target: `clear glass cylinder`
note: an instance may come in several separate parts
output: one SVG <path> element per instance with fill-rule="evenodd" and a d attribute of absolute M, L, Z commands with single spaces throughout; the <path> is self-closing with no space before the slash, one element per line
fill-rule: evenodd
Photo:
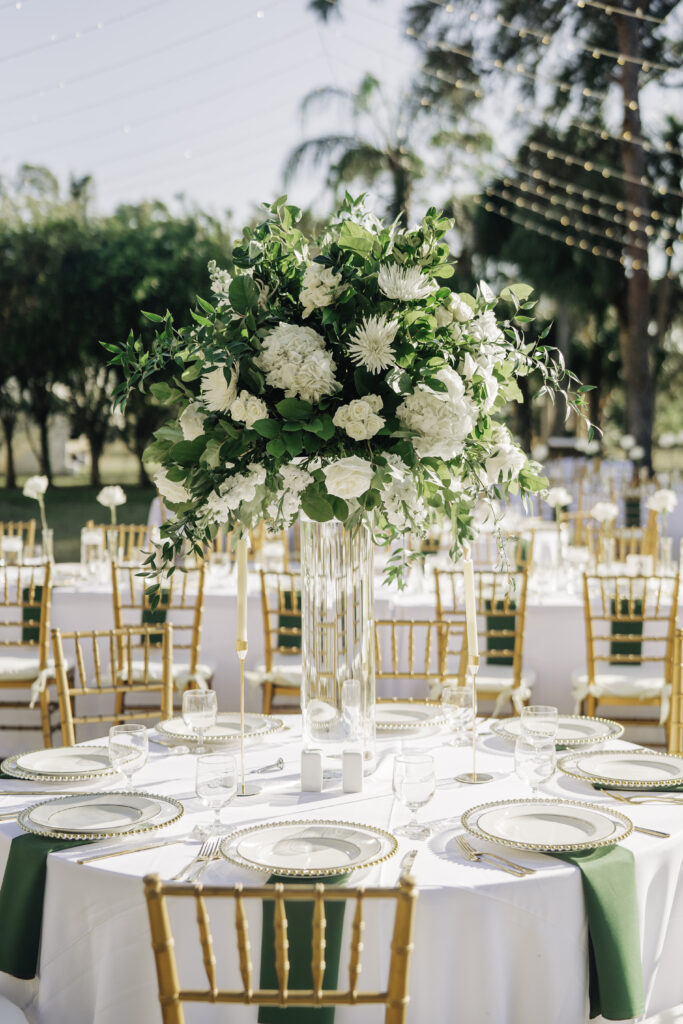
<path fill-rule="evenodd" d="M 361 743 L 366 761 L 373 760 L 375 748 L 375 667 L 373 577 L 373 546 L 369 530 L 363 526 L 352 532 L 336 521 L 325 523 L 301 521 L 302 638 L 302 676 L 301 699 L 305 747 L 318 747 L 328 754 L 337 753 L 345 747 Z M 349 716 L 342 697 L 350 691 L 343 685 L 351 680 L 358 680 L 360 692 L 360 736 L 347 736 Z"/>
<path fill-rule="evenodd" d="M 44 528 L 42 531 L 42 543 L 43 561 L 46 562 L 54 563 L 54 536 L 52 528 Z"/>

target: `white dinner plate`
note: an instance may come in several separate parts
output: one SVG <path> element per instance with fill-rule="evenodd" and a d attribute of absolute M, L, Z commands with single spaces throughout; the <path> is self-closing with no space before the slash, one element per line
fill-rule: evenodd
<path fill-rule="evenodd" d="M 113 792 L 107 793 L 68 796 L 38 803 L 23 811 L 19 818 L 19 825 L 27 831 L 41 835 L 62 838 L 98 839 L 139 833 L 165 826 L 178 819 L 183 813 L 183 807 L 179 802 L 171 798 L 142 793 Z"/>
<path fill-rule="evenodd" d="M 74 746 L 43 749 L 12 756 L 4 760 L 0 766 L 3 772 L 14 777 L 37 779 L 44 781 L 77 781 L 114 774 L 110 761 L 107 748 L 102 746 Z"/>
<path fill-rule="evenodd" d="M 222 844 L 223 857 L 241 866 L 270 872 L 285 876 L 334 876 L 375 864 L 392 856 L 397 848 L 397 840 L 386 831 L 370 826 L 338 821 L 315 820 L 278 822 L 248 827 L 227 837 Z"/>
<path fill-rule="evenodd" d="M 649 789 L 679 785 L 683 785 L 683 757 L 652 751 L 629 750 L 613 752 L 597 752 L 571 755 L 560 759 L 558 766 L 565 774 L 588 782 L 616 788 L 633 789 Z"/>
<path fill-rule="evenodd" d="M 566 715 L 560 715 L 558 721 L 558 732 L 556 742 L 557 746 L 569 748 L 595 744 L 620 737 L 624 731 L 624 727 L 620 724 L 607 719 L 584 716 Z M 519 736 L 521 732 L 521 717 L 518 716 L 492 721 L 491 726 L 492 731 L 504 738 L 514 742 Z"/>
<path fill-rule="evenodd" d="M 218 713 L 216 725 L 205 732 L 204 739 L 205 744 L 215 746 L 225 746 L 238 742 L 240 735 L 240 712 Z M 282 720 L 271 716 L 255 713 L 245 713 L 244 717 L 245 739 L 250 740 L 272 734 L 284 728 Z M 185 742 L 196 742 L 197 734 L 189 730 L 182 717 L 176 717 L 159 722 L 155 728 L 166 737 Z"/>
<path fill-rule="evenodd" d="M 378 701 L 375 706 L 375 724 L 378 731 L 388 732 L 423 729 L 436 727 L 440 727 L 446 724 L 446 720 L 441 704 L 418 701 Z"/>
<path fill-rule="evenodd" d="M 516 848 L 544 851 L 569 851 L 595 848 L 619 842 L 631 833 L 633 826 L 630 820 L 619 812 L 589 804 L 563 800 L 530 799 L 501 801 L 477 806 L 465 812 L 461 819 L 464 828 L 479 838 Z"/>

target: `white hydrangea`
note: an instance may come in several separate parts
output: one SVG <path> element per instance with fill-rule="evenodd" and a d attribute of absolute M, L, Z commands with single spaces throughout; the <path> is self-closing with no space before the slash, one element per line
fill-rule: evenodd
<path fill-rule="evenodd" d="M 379 270 L 377 279 L 379 288 L 388 298 L 401 301 L 411 301 L 425 299 L 436 290 L 437 284 L 422 273 L 420 266 L 406 267 L 393 263 L 382 265 Z"/>
<path fill-rule="evenodd" d="M 366 317 L 353 335 L 349 348 L 349 356 L 354 363 L 362 365 L 370 372 L 374 374 L 395 364 L 395 354 L 392 346 L 399 325 L 397 320 L 389 320 L 386 315 Z"/>
<path fill-rule="evenodd" d="M 200 384 L 202 403 L 208 410 L 216 412 L 228 412 L 236 396 L 239 371 L 238 363 L 232 367 L 229 384 L 226 380 L 223 368 L 219 367 L 202 376 Z"/>
<path fill-rule="evenodd" d="M 232 281 L 232 278 L 228 271 L 218 267 L 215 259 L 208 262 L 208 269 L 211 280 L 211 289 L 222 304 L 229 304 L 229 287 Z"/>
<path fill-rule="evenodd" d="M 222 483 L 219 490 L 211 493 L 207 499 L 205 509 L 209 523 L 223 524 L 227 521 L 230 514 L 236 511 L 242 504 L 251 502 L 255 497 L 257 488 L 265 483 L 267 473 L 263 467 L 254 463 L 248 465 L 246 473 L 238 473 Z"/>
<path fill-rule="evenodd" d="M 509 482 L 516 479 L 527 461 L 524 453 L 513 441 L 509 431 L 505 427 L 499 426 L 494 434 L 492 450 L 485 464 L 485 474 L 488 485 L 492 485 Z"/>
<path fill-rule="evenodd" d="M 261 353 L 254 361 L 258 367 L 264 371 L 269 386 L 283 390 L 287 397 L 297 397 L 316 404 L 323 396 L 334 394 L 340 387 L 335 378 L 336 365 L 326 348 L 324 338 L 313 329 L 281 322 L 264 339 Z"/>
<path fill-rule="evenodd" d="M 204 417 L 200 405 L 196 403 L 190 403 L 182 413 L 179 419 L 179 424 L 182 431 L 184 440 L 191 441 L 201 436 L 204 432 Z"/>
<path fill-rule="evenodd" d="M 326 268 L 318 263 L 312 263 L 304 272 L 300 297 L 300 302 L 304 308 L 302 316 L 306 318 L 312 313 L 315 308 L 322 308 L 330 305 L 338 293 L 341 282 L 341 275 L 337 274 L 330 268 Z"/>
<path fill-rule="evenodd" d="M 313 481 L 313 476 L 294 462 L 280 467 L 279 474 L 282 481 L 282 486 L 275 494 L 267 509 L 267 513 L 272 521 L 282 520 L 284 525 L 290 525 L 299 513 L 301 505 L 301 494 Z"/>
<path fill-rule="evenodd" d="M 478 341 L 485 344 L 495 344 L 503 339 L 503 335 L 497 323 L 495 315 L 492 310 L 488 310 L 473 318 L 470 322 L 467 329 L 469 335 Z"/>
<path fill-rule="evenodd" d="M 392 471 L 391 482 L 383 488 L 384 509 L 387 520 L 390 525 L 403 532 L 419 532 L 426 522 L 429 510 L 424 501 L 418 494 L 414 478 L 409 469 L 397 455 L 389 454 L 385 456 Z"/>
<path fill-rule="evenodd" d="M 449 462 L 463 451 L 465 438 L 472 432 L 476 416 L 476 409 L 465 393 L 465 386 L 459 375 L 451 368 L 443 368 L 434 375 L 448 387 L 446 392 L 436 392 L 421 383 L 414 392 L 406 397 L 397 409 L 397 416 L 403 426 L 414 433 L 413 446 L 420 457 L 440 457 Z"/>
<path fill-rule="evenodd" d="M 233 402 L 230 408 L 230 415 L 233 420 L 239 422 L 244 422 L 247 428 L 251 428 L 257 420 L 269 418 L 268 408 L 265 402 L 256 396 L 245 390 L 242 390 Z"/>
<path fill-rule="evenodd" d="M 355 399 L 346 405 L 339 407 L 335 413 L 333 420 L 334 425 L 342 429 L 356 441 L 366 440 L 374 436 L 385 425 L 385 420 L 377 414 L 382 406 L 382 398 L 377 395 L 369 395 L 359 399 Z"/>

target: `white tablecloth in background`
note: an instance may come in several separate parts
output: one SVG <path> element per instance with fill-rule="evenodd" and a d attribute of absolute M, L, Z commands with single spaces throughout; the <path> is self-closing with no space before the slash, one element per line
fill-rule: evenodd
<path fill-rule="evenodd" d="M 455 1020 L 475 1024 L 584 1024 L 587 975 L 587 934 L 579 870 L 539 854 L 507 854 L 538 870 L 537 875 L 519 880 L 489 867 L 464 862 L 453 850 L 452 837 L 461 829 L 452 823 L 427 843 L 401 840 L 398 856 L 365 874 L 364 884 L 394 885 L 401 857 L 412 845 L 420 848 L 413 872 L 420 887 L 410 985 L 409 1024 L 451 1024 Z M 32 1024 L 155 1024 L 160 1021 L 155 977 L 141 878 L 151 871 L 169 878 L 197 851 L 192 843 L 79 866 L 74 862 L 85 852 L 77 848 L 49 856 L 39 983 L 0 977 L 0 990 L 20 998 Z M 680 951 L 683 945 L 683 816 L 679 807 L 647 805 L 627 808 L 636 823 L 672 832 L 672 839 L 660 840 L 636 834 L 624 842 L 635 857 L 647 1013 L 654 1013 L 683 1002 Z M 338 783 L 327 782 L 324 794 L 300 794 L 298 720 L 288 720 L 293 727 L 284 742 L 276 737 L 248 751 L 247 766 L 268 763 L 280 754 L 287 760 L 284 775 L 266 782 L 263 794 L 224 810 L 224 821 L 232 825 L 273 818 L 323 817 L 393 827 L 408 814 L 391 803 L 391 764 L 396 742 L 380 742 L 379 767 L 361 795 L 343 795 Z M 448 819 L 474 804 L 528 795 L 513 775 L 510 748 L 491 735 L 480 739 L 479 769 L 495 772 L 495 781 L 475 789 L 449 781 L 470 763 L 469 750 L 436 749 L 439 786 L 433 802 L 420 813 L 424 820 Z M 187 801 L 186 816 L 171 829 L 185 835 L 205 812 L 192 800 L 194 757 L 155 753 L 138 779 L 148 791 L 173 795 Z M 389 923 L 370 919 L 364 939 L 362 984 L 370 988 L 380 985 L 387 960 Z M 256 1008 L 193 1008 L 187 1020 L 199 1024 L 255 1024 Z M 621 809 L 626 807 L 564 776 L 548 785 L 547 794 L 585 800 Z M 206 870 L 204 883 L 263 883 L 265 874 L 244 872 L 224 862 Z M 337 1024 L 370 1024 L 383 1019 L 380 1011 L 340 1008 Z M 0 873 L 4 868 L 11 838 L 20 831 L 15 823 L 0 824 Z M 181 965 L 197 948 L 183 931 L 176 938 Z M 252 956 L 258 965 L 260 942 L 258 928 L 252 935 Z M 410 744 L 433 748 L 438 738 Z M 2 808 L 10 807 L 12 798 L 2 798 Z M 233 944 L 229 960 L 237 962 Z"/>

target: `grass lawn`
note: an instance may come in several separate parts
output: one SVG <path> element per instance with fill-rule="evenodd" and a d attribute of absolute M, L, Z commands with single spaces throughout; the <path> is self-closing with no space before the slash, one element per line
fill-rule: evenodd
<path fill-rule="evenodd" d="M 66 486 L 51 486 L 46 493 L 46 513 L 48 524 L 54 531 L 55 561 L 80 561 L 80 530 L 90 518 L 97 523 L 109 523 L 109 510 L 102 507 L 96 500 L 98 489 L 87 486 L 70 484 Z M 0 488 L 0 521 L 35 519 L 40 530 L 39 509 L 36 501 L 23 496 L 20 489 L 14 490 Z M 155 495 L 154 488 L 131 487 L 124 487 L 128 502 L 117 509 L 117 520 L 124 523 L 146 523 L 150 505 Z"/>

